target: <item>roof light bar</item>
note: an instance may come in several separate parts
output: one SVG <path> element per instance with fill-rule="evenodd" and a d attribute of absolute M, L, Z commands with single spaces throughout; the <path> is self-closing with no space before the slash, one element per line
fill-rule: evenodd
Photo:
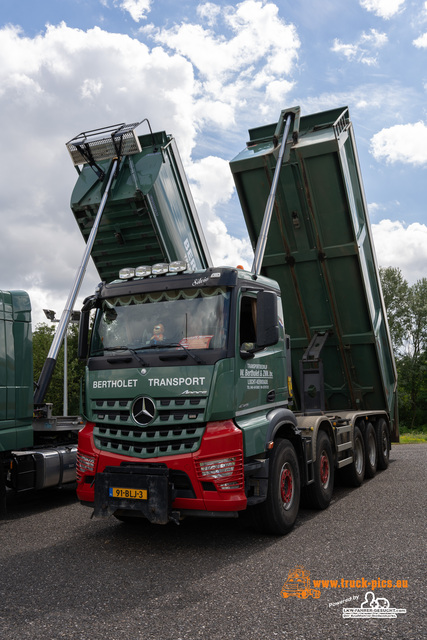
<path fill-rule="evenodd" d="M 152 266 L 145 265 L 139 266 L 136 268 L 122 268 L 119 273 L 119 278 L 125 280 L 131 279 L 135 277 L 142 278 L 153 275 L 155 276 L 170 273 L 180 273 L 186 271 L 188 267 L 187 263 L 184 260 L 174 261 L 170 263 L 157 263 Z"/>

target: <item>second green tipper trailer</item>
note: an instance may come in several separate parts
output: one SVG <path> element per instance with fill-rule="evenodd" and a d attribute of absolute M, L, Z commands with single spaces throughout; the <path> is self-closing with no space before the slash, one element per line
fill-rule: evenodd
<path fill-rule="evenodd" d="M 248 146 L 230 163 L 255 255 L 251 271 L 226 266 L 193 268 L 185 257 L 154 264 L 125 264 L 121 279 L 103 283 L 85 303 L 81 317 L 81 356 L 87 358 L 85 389 L 85 426 L 79 436 L 77 470 L 79 499 L 99 516 L 113 515 L 124 521 L 140 516 L 160 525 L 189 516 L 234 517 L 246 511 L 258 529 L 281 535 L 291 530 L 297 517 L 302 492 L 314 508 L 326 509 L 332 497 L 335 472 L 340 470 L 355 487 L 388 466 L 391 439 L 397 437 L 396 374 L 352 128 L 347 108 L 301 117 L 299 107 L 282 111 L 278 123 L 250 130 Z M 91 313 L 94 325 L 88 341 Z"/>

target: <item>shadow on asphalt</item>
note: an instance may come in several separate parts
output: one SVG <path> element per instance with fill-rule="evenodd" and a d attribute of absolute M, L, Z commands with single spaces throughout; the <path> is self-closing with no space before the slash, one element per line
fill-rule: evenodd
<path fill-rule="evenodd" d="M 7 491 L 6 502 L 7 512 L 5 517 L 0 518 L 0 525 L 2 521 L 13 520 L 49 511 L 58 508 L 77 503 L 76 487 L 75 482 L 60 488 L 53 488 L 36 491 L 29 491 L 17 494 L 12 491 Z"/>
<path fill-rule="evenodd" d="M 239 539 L 243 536 L 269 538 L 273 541 L 281 537 L 257 532 L 251 526 L 243 512 L 239 518 L 219 518 L 187 517 L 178 525 L 171 523 L 165 526 L 156 526 L 143 519 L 137 519 L 133 522 L 120 523 L 113 517 L 96 521 L 110 524 L 118 536 L 125 534 L 140 537 L 146 531 L 148 536 L 153 536 L 154 530 L 156 538 L 164 536 L 177 536 L 178 531 L 203 535 L 205 541 L 212 533 L 214 536 L 223 534 L 228 537 L 237 534 Z M 0 519 L 0 523 L 43 513 L 78 503 L 75 483 L 58 488 L 54 488 L 15 494 L 9 490 L 7 496 L 7 515 Z M 335 503 L 344 499 L 357 488 L 347 486 L 341 477 L 337 473 L 332 501 Z M 295 530 L 316 516 L 319 512 L 313 509 L 306 508 L 302 499 Z M 83 514 L 90 520 L 91 510 L 81 506 Z M 390 460 L 390 466 L 395 461 Z M 373 480 L 364 480 L 368 482 Z"/>

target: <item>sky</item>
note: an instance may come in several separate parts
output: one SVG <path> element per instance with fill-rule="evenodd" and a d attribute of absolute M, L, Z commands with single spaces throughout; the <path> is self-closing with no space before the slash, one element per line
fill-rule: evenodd
<path fill-rule="evenodd" d="M 0 0 L 0 100 L 1 130 L 0 213 L 2 224 L 0 262 L 2 290 L 23 289 L 31 294 L 34 324 L 45 321 L 42 308 L 54 309 L 60 317 L 85 249 L 69 204 L 77 175 L 64 144 L 81 131 L 148 118 L 153 130 L 163 130 L 175 136 L 215 265 L 251 265 L 252 254 L 228 163 L 245 147 L 249 128 L 277 122 L 282 110 L 299 104 L 302 115 L 348 105 L 354 129 L 379 266 L 399 267 L 410 285 L 427 275 L 427 1 L 419 0 L 246 0 L 242 2 L 179 0 Z M 75 308 L 92 293 L 100 278 L 90 264 Z"/>

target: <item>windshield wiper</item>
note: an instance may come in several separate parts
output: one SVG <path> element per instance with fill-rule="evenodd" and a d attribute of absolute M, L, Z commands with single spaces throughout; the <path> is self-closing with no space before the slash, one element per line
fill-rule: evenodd
<path fill-rule="evenodd" d="M 189 349 L 180 343 L 158 343 L 139 347 L 135 349 L 125 346 L 118 346 L 106 347 L 92 352 L 92 355 L 101 354 L 105 351 L 115 351 L 126 350 L 132 353 L 138 359 L 142 366 L 148 366 L 137 352 L 141 350 L 156 350 L 174 348 L 182 349 L 185 353 L 185 355 L 177 352 L 163 356 L 159 356 L 163 359 L 182 359 L 185 357 L 189 356 L 195 360 L 199 364 L 205 364 L 207 363 L 196 354 L 192 353 Z"/>
<path fill-rule="evenodd" d="M 144 347 L 140 347 L 140 349 L 145 350 L 145 349 L 150 350 L 157 349 L 155 350 L 174 348 L 182 349 L 186 353 L 184 354 L 173 353 L 166 355 L 159 356 L 161 360 L 172 359 L 182 359 L 188 355 L 192 358 L 199 364 L 206 364 L 206 362 L 200 358 L 197 354 L 192 353 L 189 349 L 180 343 L 166 343 L 160 342 L 160 343 L 148 345 Z"/>
<path fill-rule="evenodd" d="M 113 346 L 109 347 L 105 347 L 97 350 L 92 353 L 92 355 L 102 354 L 106 351 L 128 351 L 134 355 L 141 365 L 145 367 L 148 366 L 147 364 L 137 352 L 140 348 L 134 349 L 130 347 L 126 346 Z"/>
<path fill-rule="evenodd" d="M 180 348 L 184 350 L 185 353 L 191 357 L 199 364 L 206 364 L 197 354 L 193 353 L 186 347 L 180 343 L 168 343 L 168 347 Z M 178 358 L 178 353 L 177 356 Z"/>

